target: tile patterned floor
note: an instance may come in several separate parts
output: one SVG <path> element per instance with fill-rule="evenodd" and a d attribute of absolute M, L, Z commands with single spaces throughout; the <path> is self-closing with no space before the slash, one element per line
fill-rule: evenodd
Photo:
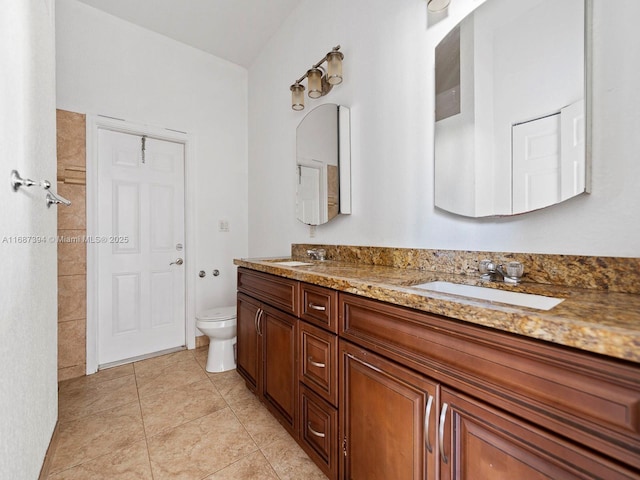
<path fill-rule="evenodd" d="M 102 371 L 94 375 L 61 382 L 59 386 L 59 422 L 58 445 L 51 461 L 49 480 L 118 480 L 196 480 L 263 480 L 326 480 L 324 474 L 318 469 L 286 431 L 246 387 L 240 376 L 235 371 L 213 374 L 204 371 L 207 352 L 206 348 L 178 352 Z"/>

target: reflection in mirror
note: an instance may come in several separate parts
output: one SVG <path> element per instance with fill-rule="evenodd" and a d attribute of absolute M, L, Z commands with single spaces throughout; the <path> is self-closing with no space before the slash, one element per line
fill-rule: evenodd
<path fill-rule="evenodd" d="M 443 210 L 470 217 L 518 214 L 552 205 L 587 191 L 587 172 L 585 104 L 585 29 L 589 0 L 487 0 L 451 31 L 436 48 L 435 123 L 435 205 Z"/>
<path fill-rule="evenodd" d="M 299 124 L 296 133 L 296 157 L 298 176 L 296 207 L 297 220 L 309 225 L 318 225 L 326 223 L 338 215 L 351 213 L 350 176 L 350 113 L 348 107 L 332 104 L 323 104 L 308 113 Z"/>

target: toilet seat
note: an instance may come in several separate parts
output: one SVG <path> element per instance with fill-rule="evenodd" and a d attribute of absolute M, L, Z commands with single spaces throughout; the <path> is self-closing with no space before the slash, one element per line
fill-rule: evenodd
<path fill-rule="evenodd" d="M 219 307 L 206 310 L 199 313 L 196 317 L 197 320 L 204 322 L 222 322 L 228 320 L 232 320 L 236 319 L 236 306 L 230 306 L 226 307 Z"/>

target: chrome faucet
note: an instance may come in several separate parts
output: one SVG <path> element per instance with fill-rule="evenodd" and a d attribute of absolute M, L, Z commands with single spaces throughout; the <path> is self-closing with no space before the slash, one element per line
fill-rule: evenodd
<path fill-rule="evenodd" d="M 307 254 L 311 259 L 316 260 L 324 261 L 326 258 L 326 250 L 321 248 L 317 248 L 319 249 L 311 249 L 307 250 Z"/>
<path fill-rule="evenodd" d="M 506 264 L 497 264 L 490 260 L 482 260 L 479 265 L 478 271 L 479 270 L 482 279 L 490 281 L 501 281 L 505 283 L 516 285 L 519 284 L 524 273 L 524 266 L 519 262 L 513 261 Z"/>

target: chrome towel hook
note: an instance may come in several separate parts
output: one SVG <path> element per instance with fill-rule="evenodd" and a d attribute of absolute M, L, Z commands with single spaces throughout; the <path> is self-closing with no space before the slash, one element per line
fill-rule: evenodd
<path fill-rule="evenodd" d="M 71 201 L 66 199 L 51 191 L 49 191 L 46 196 L 45 198 L 47 206 L 49 209 L 51 205 L 56 204 L 63 204 L 67 206 L 71 206 Z"/>
<path fill-rule="evenodd" d="M 27 178 L 22 178 L 16 170 L 12 170 L 10 179 L 12 188 L 14 192 L 17 192 L 20 187 L 23 186 L 29 187 L 37 184 L 37 182 Z"/>
<path fill-rule="evenodd" d="M 47 190 L 47 194 L 45 200 L 48 209 L 52 204 L 63 204 L 70 207 L 71 202 L 60 195 L 50 190 L 51 184 L 48 180 L 44 180 L 37 182 L 28 178 L 22 178 L 17 170 L 12 170 L 10 177 L 11 186 L 14 192 L 17 192 L 20 187 L 29 187 L 34 185 L 38 185 Z"/>

